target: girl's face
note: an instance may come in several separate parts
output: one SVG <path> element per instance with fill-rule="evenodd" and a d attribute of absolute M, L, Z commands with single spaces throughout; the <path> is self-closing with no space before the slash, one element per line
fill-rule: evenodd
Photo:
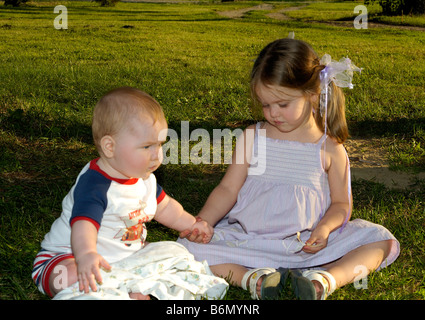
<path fill-rule="evenodd" d="M 294 89 L 277 86 L 269 86 L 259 85 L 256 90 L 257 96 L 262 106 L 265 119 L 273 126 L 282 132 L 287 133 L 291 132 L 298 128 L 302 125 L 307 122 L 309 114 L 311 115 L 309 104 L 302 91 Z"/>
<path fill-rule="evenodd" d="M 162 145 L 165 141 L 166 135 L 161 133 L 166 132 L 167 126 L 165 122 L 161 121 L 152 122 L 147 120 L 134 119 L 130 122 L 128 127 L 123 129 L 114 137 L 115 143 L 113 162 L 113 168 L 126 178 L 138 178 L 147 179 L 151 173 L 159 167 L 163 159 Z"/>

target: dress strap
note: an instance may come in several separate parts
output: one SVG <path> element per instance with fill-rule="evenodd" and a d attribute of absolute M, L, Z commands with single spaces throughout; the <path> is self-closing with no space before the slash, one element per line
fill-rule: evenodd
<path fill-rule="evenodd" d="M 326 140 L 328 136 L 325 134 L 323 134 L 321 138 L 319 140 L 317 144 L 318 146 L 322 147 L 323 144 Z"/>
<path fill-rule="evenodd" d="M 323 171 L 325 171 L 326 161 L 326 141 L 328 137 L 326 134 L 323 134 L 323 135 L 318 142 L 317 145 L 321 152 L 323 149 L 323 154 L 321 158 L 320 156 L 320 160 Z"/>

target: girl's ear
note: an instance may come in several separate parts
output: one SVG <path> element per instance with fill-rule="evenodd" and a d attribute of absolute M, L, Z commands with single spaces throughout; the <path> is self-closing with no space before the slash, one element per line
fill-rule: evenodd
<path fill-rule="evenodd" d="M 319 99 L 320 95 L 319 94 L 311 93 L 312 94 L 308 94 L 307 99 L 309 102 L 312 109 L 313 113 L 316 112 L 319 108 Z"/>
<path fill-rule="evenodd" d="M 103 136 L 100 142 L 100 144 L 102 151 L 106 158 L 111 158 L 114 156 L 115 146 L 115 141 L 112 136 L 108 135 L 104 135 L 106 136 Z"/>
<path fill-rule="evenodd" d="M 319 94 L 310 94 L 310 101 L 313 103 L 318 103 L 319 99 Z"/>

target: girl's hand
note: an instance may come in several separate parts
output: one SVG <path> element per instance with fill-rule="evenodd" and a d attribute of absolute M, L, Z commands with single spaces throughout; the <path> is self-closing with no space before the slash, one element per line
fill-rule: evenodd
<path fill-rule="evenodd" d="M 76 258 L 77 268 L 77 272 L 79 284 L 79 290 L 88 293 L 90 288 L 94 291 L 98 291 L 97 290 L 96 282 L 100 284 L 102 283 L 102 279 L 99 266 L 108 270 L 112 269 L 111 268 L 107 261 L 100 255 L 95 252 L 88 252 L 79 257 L 78 260 Z"/>
<path fill-rule="evenodd" d="M 321 228 L 319 227 L 312 231 L 310 238 L 305 242 L 305 246 L 301 249 L 305 252 L 314 254 L 323 249 L 327 246 L 329 234 L 329 231 L 324 227 Z"/>

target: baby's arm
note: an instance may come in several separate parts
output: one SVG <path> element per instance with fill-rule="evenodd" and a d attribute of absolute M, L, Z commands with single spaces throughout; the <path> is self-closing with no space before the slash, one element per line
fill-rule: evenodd
<path fill-rule="evenodd" d="M 77 273 L 79 284 L 79 290 L 88 293 L 90 287 L 93 291 L 97 291 L 96 281 L 101 284 L 102 281 L 99 266 L 109 269 L 111 268 L 110 266 L 102 256 L 97 253 L 96 245 L 97 241 L 97 229 L 92 223 L 86 220 L 78 220 L 72 224 L 71 235 L 71 244 L 77 267 Z"/>
<path fill-rule="evenodd" d="M 202 242 L 207 243 L 211 240 L 213 233 L 213 229 L 210 224 L 204 221 L 200 221 L 190 214 L 184 210 L 181 204 L 174 199 L 166 195 L 164 199 L 159 203 L 154 219 L 160 223 L 172 229 L 176 230 L 180 232 L 184 230 L 189 230 L 194 231 L 196 228 L 202 236 Z"/>

